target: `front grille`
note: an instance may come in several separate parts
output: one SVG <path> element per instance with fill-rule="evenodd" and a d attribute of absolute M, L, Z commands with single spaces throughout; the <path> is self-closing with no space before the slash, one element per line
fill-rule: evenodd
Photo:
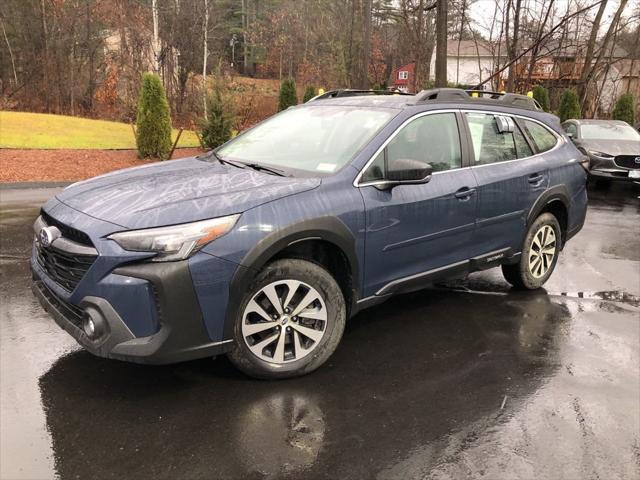
<path fill-rule="evenodd" d="M 88 235 L 55 219 L 45 212 L 41 210 L 41 215 L 46 224 L 50 226 L 54 226 L 58 228 L 61 232 L 62 236 L 77 243 L 87 246 L 93 247 L 94 246 Z"/>
<path fill-rule="evenodd" d="M 93 255 L 82 255 L 74 254 L 57 249 L 54 247 L 44 247 L 38 242 L 36 242 L 37 260 L 40 266 L 45 270 L 49 277 L 68 291 L 73 291 L 97 257 Z"/>
<path fill-rule="evenodd" d="M 615 161 L 616 165 L 624 168 L 633 169 L 640 169 L 640 154 L 638 155 L 620 155 L 615 157 Z"/>
<path fill-rule="evenodd" d="M 37 281 L 36 286 L 40 291 L 56 308 L 68 321 L 81 328 L 84 314 L 83 310 L 76 306 L 64 300 L 53 292 L 41 281 Z"/>

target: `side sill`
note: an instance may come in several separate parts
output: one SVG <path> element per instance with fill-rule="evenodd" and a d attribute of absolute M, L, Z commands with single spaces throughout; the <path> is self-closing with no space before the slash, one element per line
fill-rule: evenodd
<path fill-rule="evenodd" d="M 395 295 L 401 293 L 407 293 L 425 288 L 439 281 L 453 277 L 465 276 L 470 273 L 477 271 L 493 268 L 502 264 L 514 264 L 520 260 L 521 252 L 515 252 L 510 248 L 503 248 L 473 258 L 395 280 L 385 285 L 373 295 L 357 301 L 352 309 L 352 316 L 362 310 L 383 302 Z"/>

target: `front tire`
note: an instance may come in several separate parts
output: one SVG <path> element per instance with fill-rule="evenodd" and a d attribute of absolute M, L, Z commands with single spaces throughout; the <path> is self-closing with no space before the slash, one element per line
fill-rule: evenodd
<path fill-rule="evenodd" d="M 262 270 L 248 288 L 240 305 L 234 325 L 234 345 L 228 355 L 234 365 L 249 376 L 265 379 L 286 378 L 307 374 L 321 366 L 335 350 L 342 336 L 346 320 L 346 307 L 343 294 L 335 280 L 323 267 L 309 261 L 297 259 L 285 259 L 275 261 Z"/>
<path fill-rule="evenodd" d="M 532 290 L 540 288 L 548 279 L 555 268 L 562 244 L 562 236 L 560 226 L 555 216 L 550 213 L 543 213 L 530 226 L 525 237 L 520 260 L 517 264 L 507 265 L 502 265 L 502 271 L 505 278 L 515 288 Z"/>

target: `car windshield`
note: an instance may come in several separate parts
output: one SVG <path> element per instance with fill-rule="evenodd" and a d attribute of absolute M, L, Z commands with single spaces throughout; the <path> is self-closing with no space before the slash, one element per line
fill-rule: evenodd
<path fill-rule="evenodd" d="M 374 108 L 364 108 L 327 105 L 323 106 L 306 106 L 287 110 L 263 122 L 221 147 L 216 153 L 222 158 L 248 163 L 327 174 L 338 170 L 349 162 L 353 157 L 398 111 L 394 109 Z"/>
<path fill-rule="evenodd" d="M 630 126 L 611 123 L 597 123 L 592 124 L 581 124 L 581 135 L 583 139 L 600 140 L 640 140 L 640 134 Z"/>

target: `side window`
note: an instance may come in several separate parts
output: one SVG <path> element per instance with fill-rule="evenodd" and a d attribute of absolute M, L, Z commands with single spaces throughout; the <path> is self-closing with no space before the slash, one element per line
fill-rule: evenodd
<path fill-rule="evenodd" d="M 387 165 L 391 164 L 398 159 L 405 159 L 416 160 L 432 166 L 434 172 L 443 171 L 460 168 L 462 163 L 460 139 L 457 121 L 454 113 L 441 113 L 422 116 L 412 121 L 403 128 L 397 134 L 377 156 L 369 166 L 361 178 L 362 183 L 384 180 Z"/>
<path fill-rule="evenodd" d="M 431 165 L 434 172 L 444 171 L 461 167 L 461 154 L 460 139 L 455 113 L 445 113 L 422 116 L 407 125 L 399 132 L 387 146 L 387 162 L 391 163 L 398 159 L 406 159 L 417 160 Z"/>
<path fill-rule="evenodd" d="M 384 180 L 385 164 L 385 150 L 382 150 L 376 157 L 375 159 L 369 166 L 362 176 L 360 181 L 363 183 L 376 181 L 380 181 Z"/>
<path fill-rule="evenodd" d="M 511 160 L 518 158 L 518 153 L 516 145 L 516 141 L 513 133 L 501 133 L 497 125 L 496 116 L 491 114 L 471 113 L 466 113 L 472 140 L 474 153 L 474 165 L 483 165 Z"/>
<path fill-rule="evenodd" d="M 567 123 L 563 125 L 563 127 L 566 133 L 571 134 L 575 139 L 577 136 L 577 127 L 575 124 L 571 123 Z"/>
<path fill-rule="evenodd" d="M 529 120 L 523 120 L 523 123 L 525 130 L 535 145 L 538 153 L 544 152 L 554 147 L 557 143 L 557 139 L 555 135 L 551 133 L 548 129 L 537 123 Z"/>

